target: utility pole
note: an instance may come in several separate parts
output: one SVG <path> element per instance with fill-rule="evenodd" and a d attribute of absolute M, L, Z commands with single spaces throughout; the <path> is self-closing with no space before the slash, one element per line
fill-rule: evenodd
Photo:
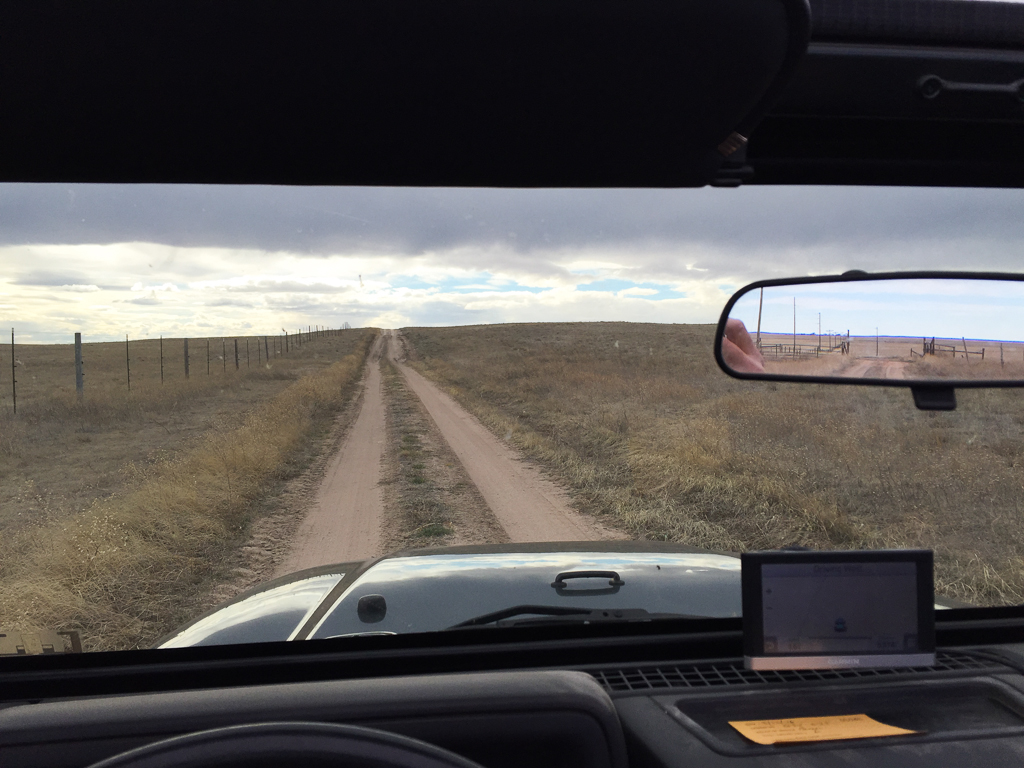
<path fill-rule="evenodd" d="M 796 300 L 794 296 L 793 303 L 793 354 L 794 360 L 796 357 Z"/>
<path fill-rule="evenodd" d="M 818 316 L 818 349 L 820 352 L 821 348 L 821 314 L 819 311 Z"/>
<path fill-rule="evenodd" d="M 876 327 L 876 359 L 879 355 L 879 344 L 878 327 Z"/>
<path fill-rule="evenodd" d="M 761 330 L 761 324 L 763 304 L 763 287 L 760 288 L 759 307 L 756 337 L 756 345 L 759 350 L 761 346 L 761 338 L 760 334 Z"/>

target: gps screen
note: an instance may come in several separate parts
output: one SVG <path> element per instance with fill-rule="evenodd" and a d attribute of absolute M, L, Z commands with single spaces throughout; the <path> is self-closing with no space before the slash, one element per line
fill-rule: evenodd
<path fill-rule="evenodd" d="M 818 552 L 810 551 L 742 553 L 743 626 L 745 663 L 751 669 L 807 669 L 896 666 L 923 666 L 934 663 L 934 619 L 933 554 L 926 550 Z"/>
<path fill-rule="evenodd" d="M 765 653 L 804 653 L 829 654 L 916 652 L 918 648 L 917 569 L 914 562 L 866 563 L 762 564 L 762 598 Z"/>

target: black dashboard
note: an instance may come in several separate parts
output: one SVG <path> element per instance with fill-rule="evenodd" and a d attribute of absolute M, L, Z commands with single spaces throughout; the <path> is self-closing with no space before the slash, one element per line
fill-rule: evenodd
<path fill-rule="evenodd" d="M 622 637 L 509 640 L 499 631 L 480 635 L 481 643 L 432 638 L 436 644 L 412 649 L 394 637 L 392 650 L 369 654 L 354 647 L 372 645 L 371 638 L 350 638 L 336 651 L 324 651 L 333 641 L 227 648 L 86 655 L 75 658 L 20 659 L 22 670 L 0 674 L 0 765 L 81 767 L 141 746 L 186 733 L 247 723 L 309 722 L 359 725 L 418 739 L 449 750 L 489 768 L 529 765 L 569 767 L 772 765 L 1019 765 L 1024 755 L 1024 645 L 945 646 L 931 668 L 772 671 L 745 670 L 739 656 L 714 657 L 713 650 L 731 651 L 737 641 L 735 630 L 685 635 L 651 632 Z M 786 718 L 861 713 L 917 733 L 901 737 L 764 746 L 748 741 L 729 725 L 730 720 Z M 1017 637 L 1017 621 L 996 619 L 983 635 Z M 977 635 L 965 622 L 946 622 L 946 637 Z"/>

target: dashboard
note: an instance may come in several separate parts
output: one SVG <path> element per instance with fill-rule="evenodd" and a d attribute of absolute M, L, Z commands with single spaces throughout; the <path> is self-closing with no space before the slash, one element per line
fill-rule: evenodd
<path fill-rule="evenodd" d="M 1024 645 L 990 646 L 987 650 L 954 647 L 940 649 L 934 666 L 902 669 L 748 671 L 739 656 L 694 658 L 713 648 L 732 649 L 735 632 L 703 633 L 700 637 L 651 634 L 632 638 L 477 644 L 476 652 L 452 653 L 452 648 L 421 648 L 413 655 L 396 648 L 372 664 L 358 651 L 322 654 L 323 643 L 291 644 L 304 652 L 280 653 L 278 644 L 262 646 L 267 654 L 248 663 L 230 662 L 231 648 L 161 651 L 133 678 L 126 664 L 117 691 L 105 695 L 14 697 L 53 684 L 62 676 L 40 669 L 2 676 L 5 702 L 0 704 L 0 765 L 84 767 L 131 749 L 182 734 L 249 723 L 290 722 L 355 724 L 429 742 L 490 768 L 521 766 L 624 768 L 625 766 L 1020 764 L 1024 757 Z M 863 713 L 916 734 L 889 738 L 761 746 L 745 739 L 728 723 L 733 721 Z M 117 678 L 110 658 L 102 672 L 87 665 L 64 672 L 64 687 L 82 692 L 109 687 Z M 166 654 L 221 654 L 222 659 L 164 664 L 151 661 Z M 562 662 L 550 667 L 528 665 L 545 657 Z M 674 646 L 687 659 L 663 655 Z M 357 645 L 371 638 L 349 639 Z"/>

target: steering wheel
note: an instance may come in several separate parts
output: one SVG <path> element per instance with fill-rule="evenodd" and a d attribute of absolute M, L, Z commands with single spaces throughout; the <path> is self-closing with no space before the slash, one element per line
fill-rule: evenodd
<path fill-rule="evenodd" d="M 261 768 L 301 765 L 305 768 L 431 768 L 482 768 L 477 763 L 440 748 L 415 739 L 365 727 L 313 722 L 273 722 L 225 727 L 191 733 L 159 741 L 94 763 L 90 768 Z"/>

